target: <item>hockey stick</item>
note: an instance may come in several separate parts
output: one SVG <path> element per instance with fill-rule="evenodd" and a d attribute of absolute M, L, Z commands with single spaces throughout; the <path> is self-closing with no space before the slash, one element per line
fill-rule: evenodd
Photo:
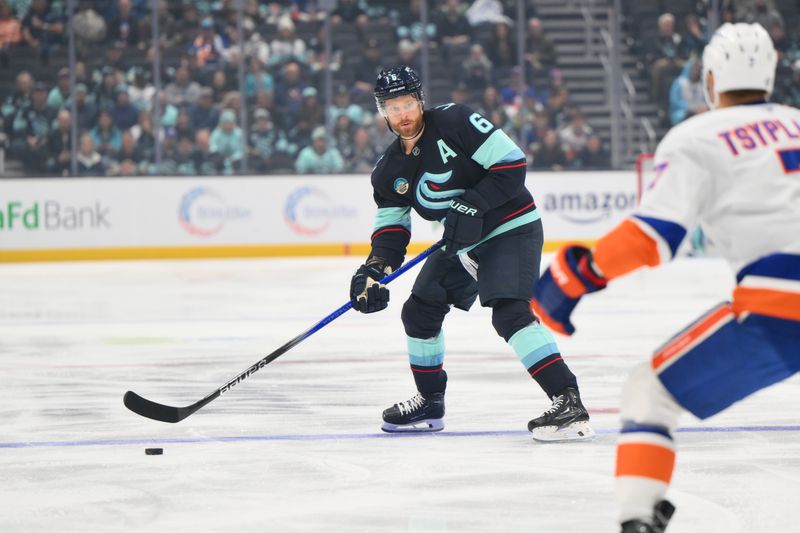
<path fill-rule="evenodd" d="M 221 395 L 227 392 L 253 374 L 288 351 L 319 330 L 352 308 L 352 302 L 348 302 L 270 354 L 260 360 L 201 400 L 185 407 L 175 407 L 151 401 L 131 391 L 126 392 L 123 399 L 125 406 L 136 414 L 162 422 L 177 423 L 191 415 Z M 383 278 L 382 283 L 387 284 L 394 280 L 405 272 L 424 260 L 443 245 L 444 240 L 440 240 L 403 265 L 396 271 Z"/>

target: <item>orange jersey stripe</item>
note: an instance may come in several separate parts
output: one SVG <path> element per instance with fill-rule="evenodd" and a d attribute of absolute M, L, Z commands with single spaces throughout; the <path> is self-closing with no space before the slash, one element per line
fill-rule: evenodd
<path fill-rule="evenodd" d="M 736 314 L 747 312 L 785 319 L 800 321 L 800 293 L 793 293 L 769 289 L 745 287 L 737 287 L 733 293 L 733 309 Z"/>
<path fill-rule="evenodd" d="M 721 306 L 688 330 L 667 344 L 656 353 L 652 359 L 652 368 L 657 369 L 665 363 L 683 351 L 710 330 L 717 326 L 721 321 L 730 317 L 733 313 L 732 306 L 729 304 Z"/>
<path fill-rule="evenodd" d="M 614 229 L 599 240 L 596 244 L 593 251 L 593 260 L 606 278 L 611 279 L 624 275 L 642 266 L 655 266 L 660 264 L 659 254 L 656 241 L 648 235 L 632 220 L 626 219 Z"/>
<path fill-rule="evenodd" d="M 675 461 L 675 452 L 667 448 L 653 444 L 637 443 L 622 443 L 617 446 L 616 477 L 627 476 L 643 477 L 657 480 L 669 484 L 673 472 Z"/>

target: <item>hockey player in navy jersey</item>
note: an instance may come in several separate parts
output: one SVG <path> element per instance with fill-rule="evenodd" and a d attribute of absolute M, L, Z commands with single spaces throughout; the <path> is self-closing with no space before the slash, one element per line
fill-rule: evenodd
<path fill-rule="evenodd" d="M 414 71 L 405 65 L 382 71 L 376 81 L 375 96 L 378 109 L 397 138 L 377 162 L 371 177 L 377 211 L 370 255 L 351 280 L 350 295 L 354 309 L 367 314 L 387 308 L 390 291 L 379 281 L 402 264 L 411 235 L 410 213 L 413 208 L 423 219 L 444 222 L 445 247 L 431 255 L 425 263 L 402 310 L 411 369 L 418 394 L 383 411 L 384 432 L 437 431 L 444 428 L 446 373 L 443 368 L 445 341 L 442 324 L 451 306 L 467 311 L 479 296 L 481 305 L 492 308 L 492 323 L 497 333 L 509 343 L 531 376 L 554 403 L 545 413 L 527 424 L 537 441 L 588 440 L 595 435 L 588 423 L 589 415 L 580 400 L 576 378 L 565 363 L 550 332 L 541 325 L 530 309 L 529 300 L 538 277 L 543 238 L 542 225 L 532 196 L 525 186 L 526 162 L 524 154 L 502 130 L 468 107 L 452 103 L 425 110 L 422 83 Z"/>
<path fill-rule="evenodd" d="M 730 302 L 720 303 L 656 350 L 651 360 L 634 368 L 623 389 L 620 413 L 623 424 L 617 450 L 616 479 L 619 514 L 622 533 L 663 533 L 675 508 L 664 498 L 676 463 L 673 436 L 680 415 L 686 411 L 703 420 L 756 392 L 800 371 L 800 109 L 766 102 L 774 83 L 778 55 L 766 30 L 761 25 L 740 23 L 721 25 L 703 51 L 704 91 L 711 111 L 691 118 L 672 129 L 659 144 L 655 156 L 656 178 L 636 212 L 590 248 L 577 244 L 563 248 L 538 284 L 532 304 L 537 314 L 553 328 L 569 335 L 574 332 L 570 314 L 585 294 L 602 290 L 608 282 L 643 266 L 656 266 L 671 260 L 687 233 L 699 224 L 734 271 L 737 283 Z"/>

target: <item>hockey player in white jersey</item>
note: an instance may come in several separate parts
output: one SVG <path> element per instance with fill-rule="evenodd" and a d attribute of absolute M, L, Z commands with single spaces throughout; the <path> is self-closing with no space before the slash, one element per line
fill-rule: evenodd
<path fill-rule="evenodd" d="M 759 25 L 738 23 L 721 25 L 703 52 L 703 70 L 706 98 L 712 111 L 694 117 L 673 128 L 660 143 L 655 154 L 656 178 L 636 212 L 599 240 L 591 250 L 578 244 L 563 247 L 536 286 L 532 309 L 550 327 L 568 335 L 574 331 L 569 317 L 582 295 L 603 289 L 608 282 L 642 266 L 655 266 L 670 260 L 687 233 L 699 225 L 716 245 L 735 273 L 737 284 L 731 300 L 710 310 L 659 348 L 649 362 L 633 369 L 623 389 L 621 404 L 622 429 L 617 449 L 616 482 L 621 528 L 624 533 L 661 533 L 675 510 L 664 498 L 674 468 L 675 450 L 672 435 L 684 410 L 704 420 L 736 402 L 800 371 L 800 110 L 766 102 L 773 88 L 777 56 L 768 33 Z"/>

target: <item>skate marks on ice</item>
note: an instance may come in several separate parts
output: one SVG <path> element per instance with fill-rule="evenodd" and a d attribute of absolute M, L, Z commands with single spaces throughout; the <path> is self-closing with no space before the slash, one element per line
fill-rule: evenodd
<path fill-rule="evenodd" d="M 450 313 L 446 325 L 450 379 L 445 431 L 425 436 L 379 433 L 380 410 L 412 391 L 399 312 L 414 276 L 396 280 L 389 310 L 372 316 L 348 314 L 229 394 L 177 426 L 140 419 L 122 406 L 121 395 L 128 387 L 155 400 L 178 404 L 191 403 L 342 304 L 357 258 L 345 259 L 93 263 L 0 266 L 0 300 L 15 304 L 0 307 L 0 367 L 7 385 L 0 389 L 0 531 L 123 532 L 197 531 L 508 532 L 578 533 L 615 531 L 612 476 L 619 390 L 628 370 L 664 339 L 725 296 L 729 275 L 710 262 L 671 265 L 656 277 L 632 276 L 585 303 L 574 317 L 579 335 L 558 341 L 580 381 L 598 438 L 593 443 L 541 444 L 533 442 L 524 425 L 549 405 L 494 330 L 486 309 Z M 670 496 L 679 508 L 669 533 L 791 531 L 795 525 L 789 514 L 800 480 L 797 418 L 784 407 L 800 401 L 800 382 L 796 379 L 762 393 L 701 426 L 687 417 L 678 436 L 678 467 Z M 681 279 L 702 270 L 703 283 L 682 284 Z M 164 456 L 145 456 L 144 447 L 163 446 Z"/>

